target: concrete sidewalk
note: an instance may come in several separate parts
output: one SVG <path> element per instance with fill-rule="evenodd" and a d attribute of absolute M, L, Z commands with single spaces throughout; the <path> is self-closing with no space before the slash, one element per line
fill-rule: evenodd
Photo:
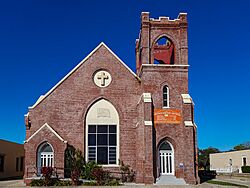
<path fill-rule="evenodd" d="M 98 188 L 102 187 L 109 188 L 140 188 L 144 187 L 149 188 L 187 188 L 223 188 L 230 188 L 229 186 L 224 186 L 216 185 L 205 183 L 197 185 L 149 185 L 137 184 L 133 184 L 121 186 L 77 186 L 77 188 Z M 27 188 L 30 186 L 25 186 L 25 183 L 24 185 L 23 180 L 9 180 L 7 181 L 0 181 L 0 188 L 9 187 L 23 188 Z M 53 186 L 56 188 L 63 188 L 60 186 Z M 75 187 L 73 186 L 66 186 L 69 187 Z M 39 188 L 43 188 L 41 187 L 36 187 Z M 237 187 L 233 187 L 231 188 L 236 188 Z M 53 187 L 52 185 L 51 187 Z M 64 188 L 66 188 L 65 186 Z"/>
<path fill-rule="evenodd" d="M 237 177 L 231 176 L 233 177 L 227 176 L 217 176 L 215 180 L 226 182 L 232 183 L 236 184 L 243 185 L 250 187 L 250 178 L 238 177 Z"/>
<path fill-rule="evenodd" d="M 0 181 L 0 187 L 26 187 L 23 181 L 23 179 L 18 179 L 20 180 L 4 180 Z"/>

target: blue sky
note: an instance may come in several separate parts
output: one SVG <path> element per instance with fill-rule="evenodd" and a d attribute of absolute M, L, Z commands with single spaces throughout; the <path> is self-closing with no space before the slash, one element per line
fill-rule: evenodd
<path fill-rule="evenodd" d="M 224 150 L 230 149 L 235 145 L 250 140 L 250 109 L 250 72 L 250 22 L 249 17 L 250 1 L 246 0 L 231 1 L 225 0 L 220 1 L 210 0 L 197 1 L 191 0 L 159 0 L 155 1 L 149 0 L 108 0 L 104 1 L 96 0 L 86 1 L 74 0 L 70 1 L 40 0 L 36 1 L 30 0 L 9 0 L 0 2 L 0 82 L 1 86 L 0 99 L 0 128 L 0 138 L 22 143 L 25 139 L 24 115 L 27 111 L 28 106 L 32 105 L 40 95 L 45 93 L 52 87 L 102 41 L 103 41 L 133 70 L 135 70 L 135 40 L 138 36 L 140 25 L 140 12 L 149 11 L 151 17 L 168 16 L 172 19 L 176 18 L 180 12 L 187 12 L 189 24 L 188 36 L 189 42 L 189 62 L 190 66 L 189 79 L 189 85 L 190 93 L 195 102 L 195 117 L 198 128 L 198 143 L 200 148 L 211 146 Z"/>

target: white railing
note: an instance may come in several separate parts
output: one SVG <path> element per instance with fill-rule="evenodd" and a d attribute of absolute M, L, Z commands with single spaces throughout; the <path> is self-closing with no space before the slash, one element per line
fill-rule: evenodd
<path fill-rule="evenodd" d="M 210 170 L 214 170 L 218 173 L 228 173 L 239 172 L 239 170 L 240 170 L 238 166 L 232 166 L 232 167 L 218 168 L 210 168 Z"/>

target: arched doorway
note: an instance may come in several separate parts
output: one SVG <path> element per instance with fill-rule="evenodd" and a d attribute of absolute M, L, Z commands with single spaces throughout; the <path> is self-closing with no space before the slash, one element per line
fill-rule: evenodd
<path fill-rule="evenodd" d="M 86 129 L 85 133 L 86 143 L 85 147 L 86 153 L 85 157 L 87 161 L 95 161 L 102 165 L 118 165 L 119 151 L 119 118 L 118 113 L 114 106 L 108 101 L 103 98 L 92 105 L 87 114 L 86 119 Z"/>
<path fill-rule="evenodd" d="M 174 149 L 172 145 L 168 141 L 164 141 L 160 144 L 159 149 L 159 163 L 160 175 L 174 175 Z"/>
<path fill-rule="evenodd" d="M 37 164 L 38 174 L 40 174 L 42 166 L 43 167 L 54 167 L 54 151 L 52 147 L 48 142 L 45 142 L 41 144 L 38 149 L 37 156 Z"/>

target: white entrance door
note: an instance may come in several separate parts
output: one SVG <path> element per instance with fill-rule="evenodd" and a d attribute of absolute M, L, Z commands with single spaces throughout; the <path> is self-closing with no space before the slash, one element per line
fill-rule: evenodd
<path fill-rule="evenodd" d="M 159 151 L 160 157 L 159 155 L 160 159 L 160 174 L 163 175 L 171 175 L 175 174 L 172 172 L 174 171 L 173 168 L 173 152 L 170 150 L 161 150 Z"/>

